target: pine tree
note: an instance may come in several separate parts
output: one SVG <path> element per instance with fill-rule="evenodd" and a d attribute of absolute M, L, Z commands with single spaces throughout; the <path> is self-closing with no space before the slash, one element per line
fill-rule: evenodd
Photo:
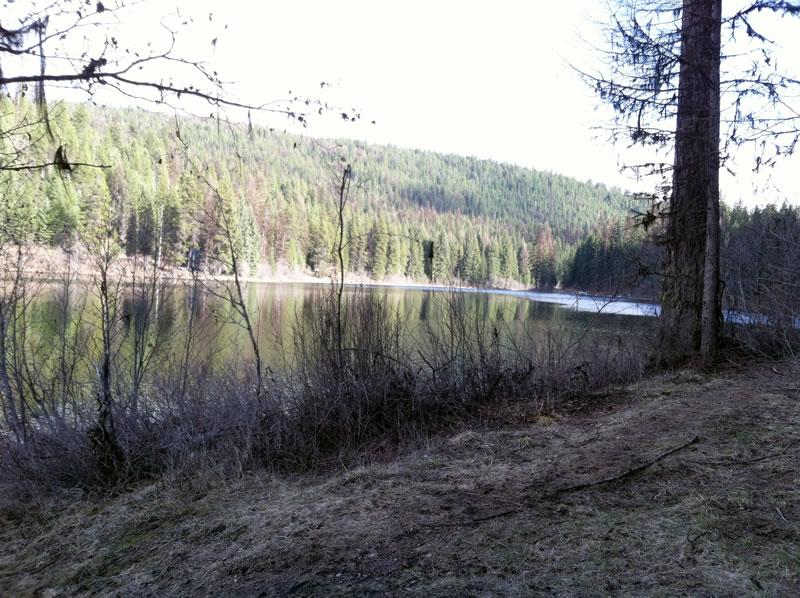
<path fill-rule="evenodd" d="M 490 284 L 495 284 L 501 275 L 500 255 L 495 242 L 491 242 L 485 245 L 484 251 L 486 266 L 485 281 Z"/>
<path fill-rule="evenodd" d="M 305 260 L 299 242 L 293 237 L 287 241 L 286 260 L 287 266 L 291 269 L 296 270 L 305 268 Z"/>
<path fill-rule="evenodd" d="M 405 236 L 397 229 L 392 228 L 389 234 L 387 253 L 387 266 L 386 270 L 388 275 L 394 275 L 403 274 L 408 262 L 408 248 L 405 241 Z"/>
<path fill-rule="evenodd" d="M 373 228 L 370 239 L 372 248 L 370 266 L 370 271 L 373 277 L 377 280 L 381 280 L 387 273 L 388 261 L 388 254 L 389 238 L 387 228 L 383 221 L 379 220 Z"/>
<path fill-rule="evenodd" d="M 422 243 L 416 240 L 412 240 L 409 249 L 408 260 L 405 275 L 410 278 L 418 281 L 424 277 L 424 260 L 423 247 Z"/>
<path fill-rule="evenodd" d="M 515 250 L 513 242 L 510 238 L 506 238 L 503 244 L 500 258 L 501 262 L 502 277 L 514 280 L 519 280 L 519 274 L 517 262 L 517 254 Z"/>
<path fill-rule="evenodd" d="M 477 235 L 468 233 L 464 250 L 464 274 L 465 278 L 470 284 L 477 285 L 483 282 L 484 277 L 483 266 L 483 262 L 481 256 L 481 250 L 478 242 Z"/>
<path fill-rule="evenodd" d="M 450 241 L 446 232 L 441 232 L 437 237 L 433 245 L 432 272 L 432 277 L 435 282 L 442 284 L 450 282 L 453 276 Z"/>

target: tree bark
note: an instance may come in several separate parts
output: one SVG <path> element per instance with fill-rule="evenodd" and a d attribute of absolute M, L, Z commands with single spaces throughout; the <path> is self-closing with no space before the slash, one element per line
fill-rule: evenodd
<path fill-rule="evenodd" d="M 707 210 L 703 303 L 701 339 L 701 356 L 706 365 L 710 365 L 716 360 L 722 321 L 720 294 L 720 228 L 719 177 L 720 159 L 719 152 L 720 130 L 720 78 L 721 44 L 720 32 L 721 20 L 721 0 L 714 0 L 712 10 L 713 27 L 710 43 L 710 55 L 714 60 L 711 84 L 711 138 L 708 143 L 714 147 L 708 158 L 711 165 Z"/>
<path fill-rule="evenodd" d="M 660 339 L 661 360 L 675 362 L 697 355 L 704 346 L 710 354 L 716 350 L 718 336 L 719 290 L 719 92 L 721 0 L 683 0 L 680 69 L 672 193 L 666 235 L 665 277 L 663 286 Z"/>

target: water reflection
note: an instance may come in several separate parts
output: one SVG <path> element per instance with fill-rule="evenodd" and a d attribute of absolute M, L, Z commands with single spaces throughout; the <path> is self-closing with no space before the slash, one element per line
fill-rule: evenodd
<path fill-rule="evenodd" d="M 598 331 L 644 330 L 653 322 L 641 317 L 657 315 L 657 306 L 627 301 L 615 301 L 587 295 L 522 291 L 492 291 L 477 289 L 455 291 L 428 287 L 386 287 L 366 286 L 346 286 L 344 295 L 367 294 L 379 297 L 387 303 L 388 312 L 403 320 L 404 342 L 417 343 L 430 332 L 440 333 L 453 323 L 447 321 L 452 310 L 469 314 L 478 325 L 506 329 L 512 334 L 534 335 L 551 325 L 565 329 L 590 326 Z M 237 362 L 249 355 L 249 340 L 234 311 L 224 300 L 225 288 L 187 284 L 164 286 L 156 296 L 134 295 L 131 291 L 121 299 L 120 308 L 125 315 L 122 325 L 141 332 L 142 319 L 149 313 L 156 340 L 157 363 L 167 364 L 184 354 L 190 320 L 192 325 L 192 359 L 212 369 L 237 367 Z M 295 332 L 317 317 L 330 288 L 325 285 L 279 284 L 249 284 L 246 293 L 248 308 L 254 321 L 264 359 L 270 368 L 281 368 L 291 354 Z M 41 319 L 43 335 L 53 339 L 64 325 L 63 306 L 59 301 L 59 289 L 55 286 L 39 297 L 36 307 L 37 319 Z M 88 329 L 89 337 L 99 338 L 97 301 L 90 289 L 76 289 L 69 308 L 77 312 Z M 88 350 L 98 345 L 94 342 L 88 345 Z"/>

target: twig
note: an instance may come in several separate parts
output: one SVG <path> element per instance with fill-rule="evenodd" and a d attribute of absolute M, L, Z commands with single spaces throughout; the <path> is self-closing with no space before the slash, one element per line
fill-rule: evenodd
<path fill-rule="evenodd" d="M 557 495 L 573 492 L 590 487 L 602 485 L 622 480 L 632 476 L 646 469 L 665 458 L 698 442 L 700 437 L 695 436 L 688 441 L 656 457 L 645 463 L 629 469 L 618 475 L 603 479 L 567 487 L 556 490 L 554 494 Z"/>
<path fill-rule="evenodd" d="M 517 514 L 521 512 L 521 508 L 514 508 L 471 519 L 451 522 L 446 522 L 429 525 L 422 529 L 430 529 L 456 527 L 464 527 L 474 525 L 494 519 Z"/>
<path fill-rule="evenodd" d="M 559 489 L 548 496 L 554 496 L 621 480 L 633 476 L 663 459 L 698 442 L 700 436 L 695 436 L 688 441 L 663 453 L 647 462 L 627 470 L 619 475 L 599 480 Z M 521 513 L 521 508 L 512 508 L 464 521 L 446 522 L 427 526 L 423 529 L 470 526 L 494 519 Z"/>
<path fill-rule="evenodd" d="M 763 456 L 747 460 L 707 461 L 699 460 L 683 459 L 683 461 L 690 463 L 704 465 L 746 465 L 755 463 L 778 457 L 786 453 L 789 449 L 798 444 L 797 439 L 788 444 L 780 451 Z"/>

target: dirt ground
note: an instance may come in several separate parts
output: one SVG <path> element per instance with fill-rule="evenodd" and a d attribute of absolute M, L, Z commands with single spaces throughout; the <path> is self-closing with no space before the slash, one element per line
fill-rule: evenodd
<path fill-rule="evenodd" d="M 520 596 L 542 595 L 701 596 L 798 596 L 800 585 L 800 362 L 728 368 L 711 376 L 691 371 L 672 372 L 594 397 L 592 409 L 550 418 L 521 414 L 522 421 L 500 430 L 463 432 L 391 461 L 323 477 L 289 479 L 258 475 L 215 487 L 157 483 L 104 500 L 76 496 L 41 512 L 0 521 L 0 593 L 4 596 L 108 595 L 247 596 L 319 595 Z"/>

